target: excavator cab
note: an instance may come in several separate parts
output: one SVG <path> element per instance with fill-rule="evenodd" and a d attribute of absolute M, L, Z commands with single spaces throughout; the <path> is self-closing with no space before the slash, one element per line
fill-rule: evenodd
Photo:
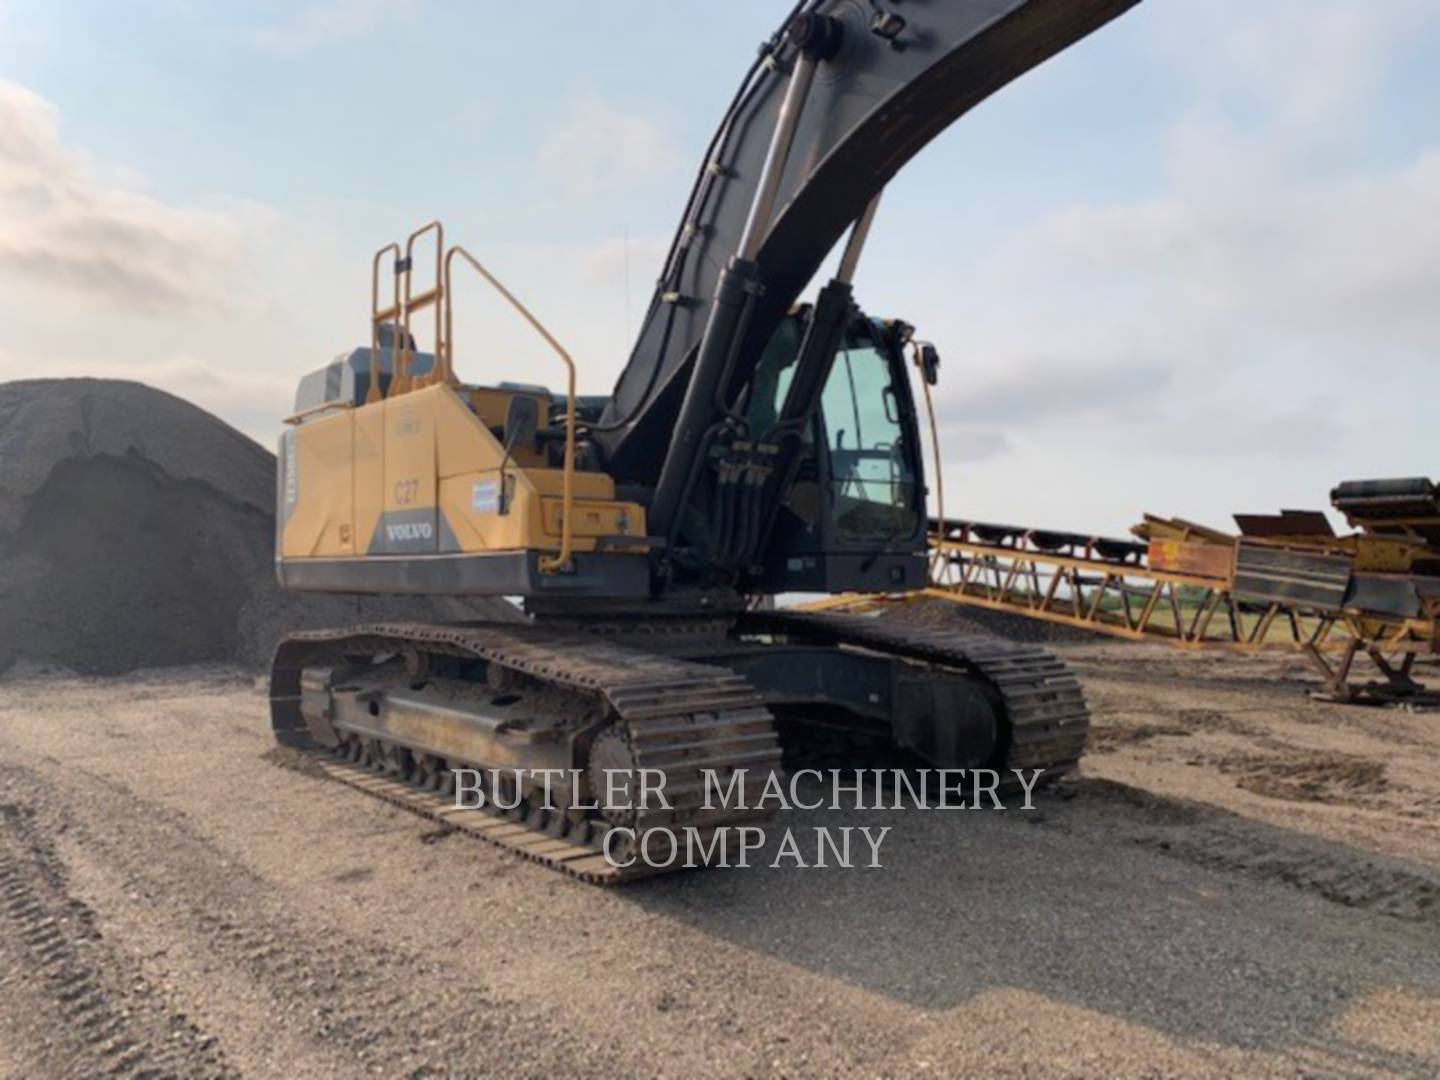
<path fill-rule="evenodd" d="M 760 592 L 806 591 L 893 590 L 922 587 L 925 579 L 925 493 L 916 411 L 902 354 L 908 327 L 856 316 L 844 332 L 799 438 L 790 482 L 777 509 L 771 537 L 755 587 Z M 801 311 L 784 320 L 756 370 L 748 412 L 752 430 L 764 429 L 768 419 L 780 412 L 790 389 L 807 312 Z"/>

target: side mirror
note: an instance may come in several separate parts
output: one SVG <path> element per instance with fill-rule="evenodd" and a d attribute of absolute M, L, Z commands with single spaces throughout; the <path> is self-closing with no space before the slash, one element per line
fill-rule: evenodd
<path fill-rule="evenodd" d="M 931 386 L 937 386 L 940 363 L 940 358 L 937 348 L 930 342 L 919 342 L 917 346 L 917 354 L 916 361 L 921 370 L 925 383 Z"/>

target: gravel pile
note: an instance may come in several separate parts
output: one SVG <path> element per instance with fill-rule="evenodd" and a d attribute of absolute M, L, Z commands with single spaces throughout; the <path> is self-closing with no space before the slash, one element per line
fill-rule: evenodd
<path fill-rule="evenodd" d="M 273 572 L 275 460 L 271 453 L 217 418 L 178 398 L 134 382 L 91 379 L 53 379 L 0 383 L 0 673 L 16 666 L 59 667 L 90 674 L 114 674 L 141 668 L 216 661 L 264 667 L 278 637 L 287 630 L 373 619 L 436 619 L 518 618 L 517 610 L 503 600 L 376 598 L 290 594 L 280 590 Z"/>

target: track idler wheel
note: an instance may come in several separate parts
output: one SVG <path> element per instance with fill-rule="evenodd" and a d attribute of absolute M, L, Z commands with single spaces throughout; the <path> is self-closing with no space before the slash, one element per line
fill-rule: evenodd
<path fill-rule="evenodd" d="M 591 800 L 599 804 L 601 815 L 610 823 L 616 825 L 631 825 L 636 817 L 633 795 L 635 760 L 628 736 L 621 728 L 613 725 L 600 732 L 592 743 L 586 769 L 586 780 Z"/>

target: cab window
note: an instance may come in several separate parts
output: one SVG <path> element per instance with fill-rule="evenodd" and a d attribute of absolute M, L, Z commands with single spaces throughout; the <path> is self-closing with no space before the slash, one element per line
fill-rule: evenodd
<path fill-rule="evenodd" d="M 830 461 L 829 484 L 835 520 L 841 540 L 883 539 L 909 536 L 918 524 L 912 451 L 906 441 L 902 410 L 907 399 L 895 384 L 895 374 L 887 354 L 868 336 L 847 336 L 845 347 L 838 352 L 822 394 L 821 403 Z"/>

